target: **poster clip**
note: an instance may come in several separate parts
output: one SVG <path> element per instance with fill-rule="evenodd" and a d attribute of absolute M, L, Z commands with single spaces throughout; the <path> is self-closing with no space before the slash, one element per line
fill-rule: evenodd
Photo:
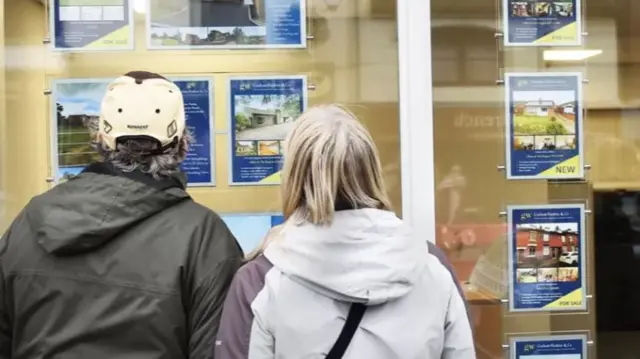
<path fill-rule="evenodd" d="M 497 32 L 494 34 L 494 38 L 501 38 L 505 35 L 501 32 Z"/>
<path fill-rule="evenodd" d="M 594 341 L 593 340 L 589 340 L 586 342 L 587 346 L 592 346 L 594 345 Z"/>
<path fill-rule="evenodd" d="M 500 301 L 502 304 L 506 304 L 509 303 L 509 299 L 500 299 Z"/>
<path fill-rule="evenodd" d="M 498 171 L 503 171 L 507 168 L 503 165 L 498 165 L 497 168 Z"/>
<path fill-rule="evenodd" d="M 592 294 L 588 294 L 584 296 L 586 297 L 584 298 L 589 299 L 593 299 L 593 295 Z"/>
<path fill-rule="evenodd" d="M 43 37 L 42 43 L 45 44 L 49 44 L 51 43 L 51 39 L 49 37 L 45 37 L 44 39 Z"/>
<path fill-rule="evenodd" d="M 584 79 L 581 81 L 585 84 L 591 83 L 590 82 L 590 80 L 588 79 Z"/>
<path fill-rule="evenodd" d="M 582 32 L 581 35 L 585 37 L 589 35 L 589 33 L 587 32 Z"/>
<path fill-rule="evenodd" d="M 502 344 L 501 346 L 503 350 L 509 350 L 510 346 L 507 344 Z"/>
<path fill-rule="evenodd" d="M 45 89 L 43 92 L 44 95 L 48 95 L 47 96 L 52 94 L 52 90 L 50 89 Z"/>
<path fill-rule="evenodd" d="M 502 79 L 498 79 L 500 80 L 496 80 L 496 85 L 502 85 L 506 82 Z"/>
<path fill-rule="evenodd" d="M 584 168 L 585 170 L 589 170 L 593 167 L 591 165 L 587 164 L 585 166 L 584 164 Z"/>
<path fill-rule="evenodd" d="M 316 86 L 315 84 L 309 83 L 307 87 L 307 89 L 311 91 L 315 91 L 317 87 Z"/>
<path fill-rule="evenodd" d="M 306 36 L 306 39 L 309 40 L 313 40 L 315 39 L 314 35 L 309 34 L 309 35 Z"/>
<path fill-rule="evenodd" d="M 585 210 L 585 214 L 590 214 L 593 212 L 591 210 L 587 209 Z"/>
<path fill-rule="evenodd" d="M 48 183 L 52 183 L 56 180 L 52 177 L 48 177 L 44 180 Z"/>
<path fill-rule="evenodd" d="M 505 217 L 507 216 L 507 212 L 505 211 L 501 211 L 500 213 L 499 211 L 499 216 L 501 217 Z"/>

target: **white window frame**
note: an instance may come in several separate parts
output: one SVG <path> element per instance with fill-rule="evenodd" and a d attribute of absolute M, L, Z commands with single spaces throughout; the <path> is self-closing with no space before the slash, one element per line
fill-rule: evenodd
<path fill-rule="evenodd" d="M 413 228 L 416 238 L 428 240 L 435 243 L 436 238 L 433 127 L 433 110 L 431 24 L 430 0 L 417 1 L 397 0 L 397 9 L 399 68 L 400 129 L 401 141 L 402 211 L 403 219 Z"/>

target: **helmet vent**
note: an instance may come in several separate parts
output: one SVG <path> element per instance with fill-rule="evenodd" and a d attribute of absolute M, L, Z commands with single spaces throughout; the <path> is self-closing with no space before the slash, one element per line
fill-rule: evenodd
<path fill-rule="evenodd" d="M 175 135 L 177 132 L 177 124 L 175 120 L 174 120 L 168 125 L 167 130 L 167 137 L 171 137 Z"/>
<path fill-rule="evenodd" d="M 104 132 L 105 134 L 109 134 L 112 131 L 113 127 L 105 120 L 104 122 L 103 120 Z"/>

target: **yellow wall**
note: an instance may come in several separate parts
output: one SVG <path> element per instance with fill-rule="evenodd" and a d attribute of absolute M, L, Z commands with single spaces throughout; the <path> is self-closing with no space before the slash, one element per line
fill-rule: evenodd
<path fill-rule="evenodd" d="M 6 84 L 5 90 L 6 114 L 3 118 L 5 122 L 5 144 L 7 151 L 2 168 L 6 178 L 7 215 L 11 219 L 33 195 L 46 189 L 48 158 L 42 155 L 48 153 L 47 99 L 42 93 L 46 87 L 43 69 L 44 47 L 42 43 L 45 32 L 44 14 L 42 5 L 34 1 L 9 0 L 5 2 L 5 28 Z"/>
<path fill-rule="evenodd" d="M 323 3 L 310 6 L 308 13 L 313 14 L 307 30 L 316 37 L 306 50 L 264 50 L 242 51 L 215 50 L 185 51 L 146 51 L 144 15 L 136 14 L 136 51 L 68 54 L 51 53 L 41 42 L 47 33 L 44 7 L 34 0 L 8 0 L 6 7 L 6 46 L 13 60 L 7 68 L 7 98 L 6 145 L 12 152 L 1 169 L 6 175 L 6 191 L 9 196 L 8 217 L 12 219 L 33 196 L 49 188 L 46 178 L 51 176 L 49 148 L 50 102 L 43 92 L 54 79 L 93 77 L 111 78 L 133 70 L 148 70 L 170 76 L 211 76 L 215 78 L 216 182 L 216 188 L 200 188 L 189 190 L 196 200 L 220 212 L 248 212 L 279 211 L 279 187 L 228 187 L 229 134 L 226 78 L 227 74 L 303 74 L 309 76 L 309 82 L 317 85 L 317 90 L 309 92 L 309 104 L 336 102 L 347 103 L 368 127 L 379 146 L 393 202 L 398 211 L 401 207 L 400 170 L 397 82 L 381 82 L 372 73 L 387 79 L 397 73 L 397 46 L 393 37 L 382 39 L 370 31 L 360 31 L 361 28 L 395 29 L 395 18 L 377 10 L 374 19 L 367 1 L 344 2 L 337 10 L 328 9 Z M 379 46 L 364 48 L 359 44 L 375 42 Z M 381 51 L 388 55 L 382 58 L 375 55 Z M 16 60 L 30 58 L 25 63 Z"/>
<path fill-rule="evenodd" d="M 7 173 L 4 168 L 7 157 L 7 145 L 6 141 L 7 135 L 7 123 L 5 113 L 5 104 L 6 102 L 4 96 L 0 96 L 0 231 L 3 231 L 6 226 L 6 205 L 5 194 L 7 177 Z M 5 38 L 4 28 L 0 26 L 0 54 L 0 69 L 5 67 L 6 61 L 5 62 L 6 51 L 4 46 Z M 5 71 L 0 71 L 0 94 L 6 93 L 5 90 Z M 4 19 L 4 0 L 0 0 L 0 19 Z"/>

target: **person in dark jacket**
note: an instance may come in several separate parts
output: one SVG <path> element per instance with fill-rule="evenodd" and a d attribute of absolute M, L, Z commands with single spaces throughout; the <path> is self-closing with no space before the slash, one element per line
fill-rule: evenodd
<path fill-rule="evenodd" d="M 69 358 L 192 359 L 213 357 L 214 335 L 218 329 L 223 302 L 234 274 L 243 261 L 243 254 L 234 236 L 216 213 L 194 202 L 187 193 L 185 176 L 178 170 L 188 150 L 189 136 L 186 130 L 183 97 L 178 87 L 160 75 L 144 72 L 132 72 L 115 80 L 109 87 L 102 104 L 95 146 L 105 161 L 89 165 L 82 173 L 32 199 L 0 240 L 0 359 Z"/>

